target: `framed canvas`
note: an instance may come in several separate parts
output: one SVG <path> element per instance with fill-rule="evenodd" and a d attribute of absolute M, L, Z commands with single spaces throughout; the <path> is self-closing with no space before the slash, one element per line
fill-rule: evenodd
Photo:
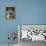
<path fill-rule="evenodd" d="M 11 20 L 16 18 L 16 7 L 10 6 L 12 7 L 8 7 L 7 5 L 6 10 L 6 14 L 5 12 L 6 16 L 5 15 L 6 19 Z"/>

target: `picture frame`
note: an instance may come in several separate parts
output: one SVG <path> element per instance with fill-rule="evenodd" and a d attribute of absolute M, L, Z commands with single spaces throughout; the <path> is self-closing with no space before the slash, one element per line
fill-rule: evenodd
<path fill-rule="evenodd" d="M 14 6 L 7 6 L 5 10 L 5 18 L 8 20 L 12 20 L 16 19 L 16 7 Z"/>

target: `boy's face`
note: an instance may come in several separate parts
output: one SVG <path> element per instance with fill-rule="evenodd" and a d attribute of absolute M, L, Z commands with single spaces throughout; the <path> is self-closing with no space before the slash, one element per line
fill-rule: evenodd
<path fill-rule="evenodd" d="M 15 18 L 15 12 L 14 14 L 15 10 L 14 7 L 7 7 L 6 10 L 6 15 L 7 19 L 11 19 Z"/>

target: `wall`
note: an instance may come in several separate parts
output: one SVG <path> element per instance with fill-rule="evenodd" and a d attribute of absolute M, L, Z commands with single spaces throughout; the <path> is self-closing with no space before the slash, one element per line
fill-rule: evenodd
<path fill-rule="evenodd" d="M 17 26 L 17 21 L 15 20 L 6 20 L 5 17 L 5 9 L 7 6 L 11 6 L 12 5 L 16 6 L 16 1 L 14 0 L 10 1 L 12 0 L 0 0 L 0 44 L 6 44 L 9 42 L 8 38 L 8 34 L 11 32 L 16 32 L 16 36 L 17 34 L 17 28 L 16 30 Z M 17 38 L 15 42 L 17 43 L 17 41 L 18 43 Z M 16 16 L 16 18 L 17 18 L 17 17 Z"/>
<path fill-rule="evenodd" d="M 8 43 L 8 41 L 7 37 L 10 31 L 11 32 L 17 32 L 15 33 L 19 32 L 17 30 L 17 24 L 46 24 L 46 0 L 11 0 L 13 1 L 9 0 L 0 0 L 0 44 L 4 43 L 2 44 L 7 43 Z M 12 21 L 8 20 L 10 21 L 6 20 L 5 19 L 5 8 L 6 6 L 10 6 L 11 5 L 15 5 L 16 7 L 16 20 L 10 20 Z M 16 41 L 17 43 L 17 38 Z"/>
<path fill-rule="evenodd" d="M 46 0 L 17 0 L 16 3 L 17 16 L 18 17 L 20 22 L 18 23 L 21 24 L 19 23 L 24 24 L 46 24 Z"/>

